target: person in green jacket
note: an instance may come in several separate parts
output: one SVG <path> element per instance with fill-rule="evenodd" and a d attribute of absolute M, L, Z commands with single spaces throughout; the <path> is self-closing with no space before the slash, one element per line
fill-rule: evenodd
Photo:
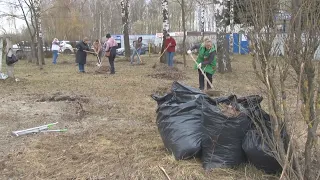
<path fill-rule="evenodd" d="M 204 85 L 205 78 L 199 68 L 201 68 L 203 70 L 210 81 L 212 84 L 212 78 L 216 71 L 216 63 L 217 65 L 216 56 L 216 49 L 211 40 L 207 38 L 206 38 L 203 44 L 195 45 L 186 52 L 189 54 L 191 54 L 193 49 L 198 49 L 198 54 L 199 52 L 196 62 L 197 60 L 197 64 L 195 64 L 194 69 L 198 69 L 199 77 L 199 86 L 200 90 L 204 90 Z M 207 88 L 210 89 L 211 89 L 211 87 L 208 82 L 207 84 Z"/>

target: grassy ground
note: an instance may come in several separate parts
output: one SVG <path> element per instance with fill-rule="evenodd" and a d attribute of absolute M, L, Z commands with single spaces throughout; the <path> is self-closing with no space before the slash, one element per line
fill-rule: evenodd
<path fill-rule="evenodd" d="M 152 66 L 157 62 L 157 57 L 142 56 L 145 65 L 135 66 L 130 66 L 128 62 L 118 58 L 116 64 L 116 75 L 94 73 L 96 69 L 94 57 L 89 56 L 89 62 L 86 68 L 87 74 L 79 74 L 75 65 L 73 56 L 59 57 L 58 65 L 52 65 L 48 59 L 47 64 L 41 72 L 37 66 L 21 61 L 16 65 L 15 72 L 16 76 L 21 81 L 15 82 L 10 80 L 0 81 L 1 92 L 0 117 L 0 179 L 125 179 L 143 179 L 157 180 L 165 179 L 158 166 L 162 166 L 173 180 L 193 180 L 216 179 L 222 180 L 237 179 L 277 179 L 262 173 L 249 165 L 244 165 L 236 169 L 219 169 L 209 172 L 204 171 L 199 160 L 175 161 L 172 155 L 166 152 L 156 127 L 156 102 L 149 96 L 153 93 L 169 89 L 175 77 L 179 77 L 179 81 L 198 88 L 197 72 L 192 69 L 193 63 L 188 58 L 188 67 L 184 68 L 182 64 L 176 64 L 180 71 L 170 79 L 163 79 L 160 70 L 164 68 L 159 65 L 153 70 Z M 246 56 L 237 56 L 233 64 L 233 72 L 225 75 L 217 74 L 214 78 L 215 89 L 239 95 L 261 94 L 260 83 L 256 80 L 250 65 L 250 58 Z M 19 137 L 11 137 L 11 131 L 47 124 L 47 123 L 58 122 L 57 128 L 68 128 L 68 132 L 62 133 L 44 133 Z M 58 96 L 58 95 L 75 97 L 77 101 L 44 101 L 46 96 Z M 181 56 L 175 59 L 182 62 Z"/>

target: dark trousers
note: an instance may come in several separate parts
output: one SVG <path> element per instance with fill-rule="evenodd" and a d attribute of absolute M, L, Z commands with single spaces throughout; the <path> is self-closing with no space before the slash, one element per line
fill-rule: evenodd
<path fill-rule="evenodd" d="M 111 55 L 108 57 L 109 59 L 110 66 L 111 74 L 115 74 L 115 64 L 114 66 L 115 56 L 113 55 Z"/>
<path fill-rule="evenodd" d="M 205 87 L 204 81 L 205 83 L 205 78 L 201 71 L 198 69 L 199 77 L 199 87 L 200 85 L 199 89 L 202 90 L 204 90 L 204 85 Z M 205 73 L 211 83 L 212 85 L 212 74 L 206 73 Z M 211 89 L 211 87 L 209 83 L 207 83 L 207 89 Z"/>

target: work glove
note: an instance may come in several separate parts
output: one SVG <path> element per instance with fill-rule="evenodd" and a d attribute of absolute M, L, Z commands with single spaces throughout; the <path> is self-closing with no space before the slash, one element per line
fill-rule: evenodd
<path fill-rule="evenodd" d="M 188 49 L 187 54 L 191 54 L 192 52 L 193 51 L 189 50 Z"/>
<path fill-rule="evenodd" d="M 197 67 L 200 69 L 202 67 L 202 63 L 199 63 Z"/>

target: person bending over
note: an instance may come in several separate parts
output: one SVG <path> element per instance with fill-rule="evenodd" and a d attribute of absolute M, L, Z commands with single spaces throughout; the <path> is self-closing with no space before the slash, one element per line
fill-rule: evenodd
<path fill-rule="evenodd" d="M 83 40 L 84 41 L 79 42 L 76 46 L 77 50 L 76 55 L 76 63 L 78 63 L 79 68 L 79 72 L 84 73 L 85 73 L 85 71 L 84 67 L 86 63 L 87 55 L 87 54 L 90 50 L 89 45 L 88 47 L 89 40 L 86 36 Z"/>
<path fill-rule="evenodd" d="M 195 64 L 194 69 L 198 69 L 199 79 L 199 89 L 203 91 L 204 89 L 205 83 L 204 85 L 205 78 L 200 69 L 201 68 L 212 84 L 212 78 L 216 71 L 216 49 L 210 39 L 206 38 L 204 42 L 201 44 L 193 46 L 193 47 L 186 52 L 189 54 L 191 54 L 193 49 L 199 49 L 198 51 L 197 64 Z M 211 89 L 209 82 L 207 85 L 208 89 Z"/>

